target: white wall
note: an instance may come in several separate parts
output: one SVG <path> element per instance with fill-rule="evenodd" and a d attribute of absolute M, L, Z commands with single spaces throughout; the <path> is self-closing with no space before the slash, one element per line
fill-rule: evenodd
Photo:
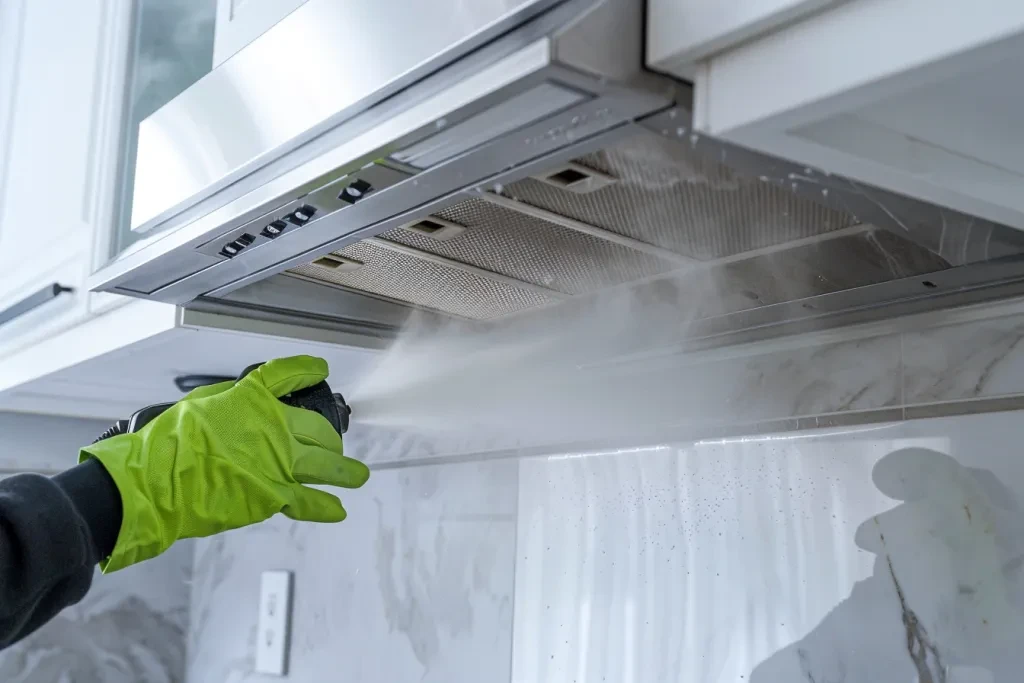
<path fill-rule="evenodd" d="M 78 452 L 81 447 L 89 444 L 111 424 L 105 422 L 68 418 L 12 413 L 0 413 L 0 475 L 23 471 L 31 471 L 52 474 L 74 466 L 77 462 Z"/>

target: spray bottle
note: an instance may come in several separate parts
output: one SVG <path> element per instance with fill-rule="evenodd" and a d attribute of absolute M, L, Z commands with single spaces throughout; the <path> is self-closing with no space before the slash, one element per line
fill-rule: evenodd
<path fill-rule="evenodd" d="M 341 394 L 333 392 L 325 380 L 317 384 L 307 388 L 298 390 L 279 399 L 284 403 L 290 406 L 314 411 L 324 417 L 341 436 L 348 430 L 351 410 Z M 136 432 L 175 404 L 173 403 L 162 403 L 148 406 L 137 411 L 127 419 L 118 420 L 97 438 L 97 442 L 117 435 Z M 263 363 L 257 363 L 246 368 L 237 379 L 243 378 Z M 219 381 L 230 381 L 234 378 L 211 378 L 210 384 Z"/>

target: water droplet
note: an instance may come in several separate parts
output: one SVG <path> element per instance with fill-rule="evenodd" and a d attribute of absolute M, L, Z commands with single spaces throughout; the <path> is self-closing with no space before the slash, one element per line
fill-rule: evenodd
<path fill-rule="evenodd" d="M 435 128 L 438 130 L 442 129 L 447 126 L 447 120 L 443 117 L 435 121 Z"/>
<path fill-rule="evenodd" d="M 677 137 L 681 137 L 685 135 L 687 131 L 688 130 L 684 127 L 679 127 L 676 129 L 676 133 Z"/>
<path fill-rule="evenodd" d="M 504 187 L 502 183 L 495 183 L 493 186 L 493 191 L 498 194 L 502 194 Z"/>
<path fill-rule="evenodd" d="M 581 119 L 579 116 L 574 116 L 571 120 L 571 125 L 577 125 L 580 123 Z"/>
<path fill-rule="evenodd" d="M 695 146 L 699 140 L 699 135 L 695 133 L 693 133 L 690 137 L 691 146 Z"/>
<path fill-rule="evenodd" d="M 670 119 L 675 119 L 677 116 L 677 111 L 675 110 L 671 110 L 668 115 Z"/>
<path fill-rule="evenodd" d="M 823 197 L 827 197 L 829 193 L 829 191 L 826 187 L 825 189 L 822 189 L 821 193 Z"/>

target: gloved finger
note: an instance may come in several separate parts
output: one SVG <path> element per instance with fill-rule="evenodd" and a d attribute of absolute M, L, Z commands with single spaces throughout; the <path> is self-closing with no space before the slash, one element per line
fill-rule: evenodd
<path fill-rule="evenodd" d="M 275 397 L 281 397 L 300 389 L 310 387 L 326 379 L 329 373 L 328 363 L 320 358 L 302 355 L 272 360 L 265 363 L 241 380 L 243 382 L 252 381 L 259 382 L 271 392 Z"/>
<path fill-rule="evenodd" d="M 319 447 L 300 443 L 297 447 L 292 466 L 292 477 L 297 481 L 304 484 L 323 484 L 353 489 L 361 487 L 368 479 L 370 475 L 369 468 L 363 463 L 336 452 L 328 451 Z"/>
<path fill-rule="evenodd" d="M 225 391 L 231 388 L 235 385 L 235 381 L 226 381 L 220 383 L 199 387 L 186 394 L 180 401 L 201 399 L 216 395 Z"/>
<path fill-rule="evenodd" d="M 327 492 L 298 485 L 293 487 L 294 496 L 293 501 L 282 509 L 282 513 L 293 520 L 329 523 L 342 521 L 346 518 L 347 514 L 339 499 L 335 496 Z"/>
<path fill-rule="evenodd" d="M 289 431 L 296 439 L 303 443 L 319 446 L 326 450 L 339 454 L 343 452 L 342 437 L 323 416 L 311 410 L 289 406 L 283 406 L 283 411 Z"/>

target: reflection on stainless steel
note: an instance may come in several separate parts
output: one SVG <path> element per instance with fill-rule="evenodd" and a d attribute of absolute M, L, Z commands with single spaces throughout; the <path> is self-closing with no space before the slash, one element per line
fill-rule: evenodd
<path fill-rule="evenodd" d="M 543 83 L 531 89 L 456 125 L 447 127 L 440 133 L 394 153 L 392 158 L 420 169 L 426 169 L 471 149 L 495 137 L 519 128 L 587 99 L 583 94 L 549 83 Z"/>
<path fill-rule="evenodd" d="M 228 226 L 241 224 L 287 202 L 282 197 L 301 196 L 323 184 L 326 177 L 341 169 L 341 173 L 358 165 L 358 160 L 372 157 L 392 141 L 411 137 L 427 123 L 442 119 L 451 119 L 459 111 L 474 102 L 493 96 L 496 90 L 534 73 L 548 63 L 546 45 L 540 40 L 505 59 L 414 103 L 401 102 L 408 106 L 375 118 L 374 124 L 359 132 L 344 125 L 309 144 L 308 162 L 274 176 L 280 170 L 273 164 L 254 176 L 256 182 L 248 184 L 246 193 L 216 209 L 200 204 L 197 211 L 183 213 L 183 220 L 166 231 L 150 236 L 93 276 L 92 287 L 101 291 L 117 291 L 128 294 L 151 291 L 173 284 L 213 264 L 207 260 L 196 261 L 193 249 L 227 230 Z M 291 233 L 289 239 L 302 242 L 287 253 L 299 254 L 314 248 L 331 236 L 337 236 L 337 230 L 325 230 L 324 234 L 310 235 L 325 226 L 319 220 L 300 233 Z M 164 300 L 181 303 L 235 280 L 238 274 L 206 281 Z M 246 269 L 248 274 L 258 272 L 280 261 L 285 255 L 278 254 Z M 163 273 L 159 264 L 176 256 L 182 263 Z M 430 183 L 422 182 L 423 190 L 430 191 Z"/>
<path fill-rule="evenodd" d="M 132 229 L 145 229 L 188 200 L 212 193 L 244 169 L 284 151 L 282 147 L 310 137 L 431 72 L 551 4 L 553 0 L 481 0 L 440 11 L 434 4 L 389 0 L 356 4 L 337 0 L 311 0 L 143 122 L 140 127 L 132 219 Z"/>

